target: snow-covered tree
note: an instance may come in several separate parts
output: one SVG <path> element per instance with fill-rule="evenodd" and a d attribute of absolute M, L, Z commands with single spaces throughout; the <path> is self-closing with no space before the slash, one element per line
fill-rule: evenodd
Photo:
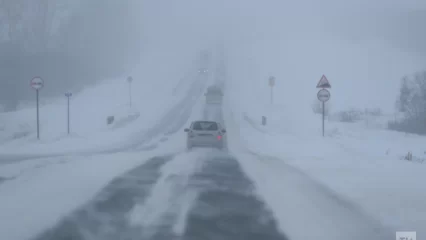
<path fill-rule="evenodd" d="M 323 103 L 316 98 L 313 102 L 311 106 L 312 109 L 315 114 L 322 114 L 323 112 Z M 324 113 L 327 117 L 329 115 L 330 111 L 331 105 L 330 101 L 328 101 L 324 103 L 325 109 L 324 108 Z"/>
<path fill-rule="evenodd" d="M 388 125 L 392 129 L 409 132 L 416 133 L 426 134 L 426 123 L 425 125 L 426 117 L 426 71 L 415 74 L 412 78 L 406 77 L 402 78 L 401 83 L 400 92 L 398 98 L 396 102 L 396 107 L 398 111 L 404 113 L 405 119 L 401 122 L 393 122 Z"/>
<path fill-rule="evenodd" d="M 409 81 L 408 77 L 404 77 L 401 82 L 400 93 L 397 106 L 399 111 L 402 112 L 406 112 L 409 104 L 410 94 L 411 91 L 409 87 L 408 86 L 408 81 Z"/>

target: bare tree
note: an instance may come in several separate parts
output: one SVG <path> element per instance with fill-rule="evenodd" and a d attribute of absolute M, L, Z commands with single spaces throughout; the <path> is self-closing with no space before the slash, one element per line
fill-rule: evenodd
<path fill-rule="evenodd" d="M 50 0 L 0 0 L 0 15 L 2 16 L 1 20 L 4 25 L 7 26 L 8 39 L 10 42 L 22 44 L 28 50 L 32 50 L 36 49 L 41 51 L 45 49 L 49 42 L 49 38 L 52 34 L 52 30 L 56 9 L 56 5 L 60 5 L 60 1 Z"/>
<path fill-rule="evenodd" d="M 50 38 L 52 35 L 52 30 L 56 9 L 57 1 L 51 0 L 32 0 L 28 5 L 29 10 L 23 24 L 23 29 L 24 33 L 27 43 L 28 49 L 40 51 L 44 51 L 49 46 Z"/>
<path fill-rule="evenodd" d="M 2 20 L 3 24 L 7 26 L 8 30 L 8 36 L 9 40 L 14 41 L 17 37 L 17 25 L 21 22 L 23 18 L 26 5 L 28 3 L 27 0 L 0 0 L 0 11 L 2 11 L 2 16 L 3 16 Z"/>

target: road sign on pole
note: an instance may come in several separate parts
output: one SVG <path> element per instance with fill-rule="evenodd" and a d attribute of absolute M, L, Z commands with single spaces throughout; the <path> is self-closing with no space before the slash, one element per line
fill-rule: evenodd
<path fill-rule="evenodd" d="M 67 130 L 69 136 L 70 133 L 70 98 L 72 95 L 72 93 L 70 92 L 66 92 L 65 95 L 67 98 Z"/>
<path fill-rule="evenodd" d="M 39 77 L 34 77 L 31 81 L 30 83 L 32 88 L 36 90 L 38 90 L 44 87 L 44 81 Z"/>
<path fill-rule="evenodd" d="M 275 85 L 275 78 L 276 77 L 273 76 L 269 77 L 270 95 L 270 101 L 272 105 L 273 103 L 273 88 Z"/>
<path fill-rule="evenodd" d="M 133 79 L 130 75 L 127 79 L 127 80 L 129 84 L 129 105 L 131 108 L 132 104 L 132 95 L 131 88 L 131 84 L 133 80 Z"/>
<path fill-rule="evenodd" d="M 273 87 L 275 84 L 275 77 L 271 76 L 269 79 L 269 86 Z"/>
<path fill-rule="evenodd" d="M 36 90 L 36 99 L 37 111 L 36 115 L 37 121 L 37 139 L 40 139 L 39 122 L 39 90 L 43 88 L 44 86 L 44 82 L 42 78 L 38 77 L 34 77 L 30 82 L 31 87 Z"/>
<path fill-rule="evenodd" d="M 325 75 L 322 75 L 322 76 L 316 87 L 317 88 L 331 88 L 331 86 L 328 80 Z"/>

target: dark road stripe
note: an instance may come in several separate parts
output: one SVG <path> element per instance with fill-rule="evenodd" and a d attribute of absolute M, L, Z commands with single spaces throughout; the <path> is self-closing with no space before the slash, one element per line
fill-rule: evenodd
<path fill-rule="evenodd" d="M 142 203 L 148 194 L 153 184 L 157 181 L 160 176 L 160 170 L 163 165 L 171 159 L 171 157 L 154 157 L 144 164 L 115 179 L 98 194 L 91 202 L 77 210 L 69 216 L 62 220 L 58 225 L 36 237 L 35 240 L 113 240 L 124 239 L 128 240 L 139 239 L 141 230 L 131 226 L 128 221 L 127 213 L 138 203 Z"/>
<path fill-rule="evenodd" d="M 222 157 L 214 157 L 207 162 L 202 172 L 194 176 L 192 181 L 192 185 L 199 186 L 201 193 L 196 204 L 191 211 L 187 220 L 186 230 L 182 239 L 185 240 L 215 240 L 219 239 L 224 240 L 285 240 L 288 238 L 278 231 L 276 222 L 273 217 L 270 211 L 268 211 L 264 203 L 253 194 L 254 188 L 249 179 L 245 176 L 236 160 L 229 157 L 224 156 Z"/>
<path fill-rule="evenodd" d="M 38 236 L 34 240 L 171 240 L 197 240 L 201 239 L 242 240 L 287 240 L 286 236 L 279 231 L 275 220 L 262 201 L 255 196 L 253 185 L 243 173 L 237 161 L 225 152 L 213 151 L 203 160 L 204 164 L 202 169 L 190 177 L 189 183 L 181 186 L 179 179 L 173 178 L 167 179 L 174 182 L 173 195 L 177 198 L 184 194 L 197 193 L 196 198 L 190 210 L 186 220 L 186 227 L 181 236 L 177 236 L 173 229 L 177 223 L 177 216 L 174 210 L 162 217 L 160 223 L 150 227 L 131 224 L 129 215 L 136 205 L 143 205 L 153 186 L 159 180 L 161 167 L 173 157 L 157 157 L 115 179 L 102 190 L 93 200 L 62 220 L 57 225 Z M 179 206 L 173 206 L 173 202 L 169 202 L 168 209 L 179 208 Z"/>

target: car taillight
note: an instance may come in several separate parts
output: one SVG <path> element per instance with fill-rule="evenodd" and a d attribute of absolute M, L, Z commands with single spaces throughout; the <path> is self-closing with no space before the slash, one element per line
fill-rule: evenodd
<path fill-rule="evenodd" d="M 217 137 L 218 140 L 221 140 L 222 138 L 221 134 L 220 136 L 219 134 Z"/>

